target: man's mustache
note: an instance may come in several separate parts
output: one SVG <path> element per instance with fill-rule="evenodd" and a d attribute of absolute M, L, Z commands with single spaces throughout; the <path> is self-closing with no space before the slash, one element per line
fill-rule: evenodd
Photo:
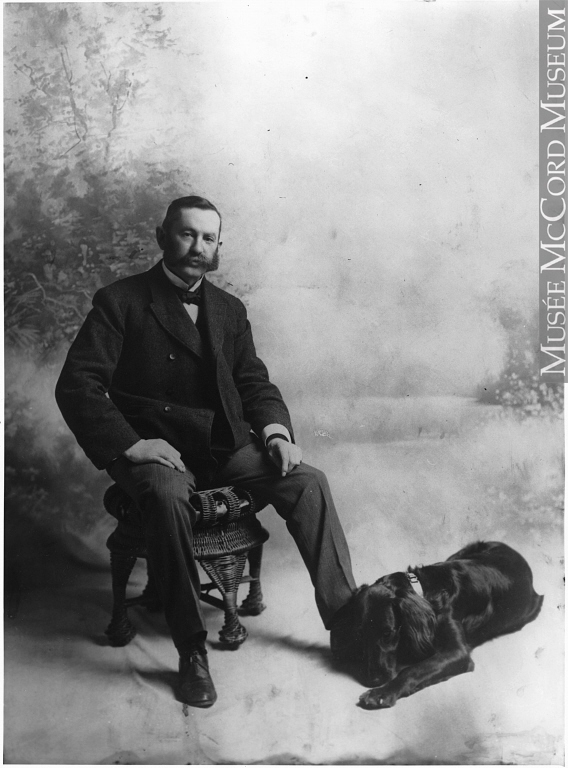
<path fill-rule="evenodd" d="M 219 249 L 218 247 L 211 258 L 208 257 L 204 254 L 196 254 L 188 253 L 185 258 L 189 261 L 196 262 L 200 266 L 205 266 L 208 272 L 216 271 L 218 269 L 220 260 Z"/>

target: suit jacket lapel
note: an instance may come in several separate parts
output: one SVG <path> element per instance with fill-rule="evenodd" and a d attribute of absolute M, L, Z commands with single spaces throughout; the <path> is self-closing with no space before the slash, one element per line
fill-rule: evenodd
<path fill-rule="evenodd" d="M 162 327 L 182 344 L 199 357 L 203 356 L 203 345 L 198 331 L 175 292 L 174 288 L 164 273 L 161 262 L 148 271 L 152 300 L 150 306 L 151 310 Z"/>

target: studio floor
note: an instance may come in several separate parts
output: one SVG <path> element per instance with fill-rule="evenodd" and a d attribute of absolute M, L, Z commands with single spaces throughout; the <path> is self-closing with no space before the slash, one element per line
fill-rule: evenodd
<path fill-rule="evenodd" d="M 476 670 L 401 701 L 392 710 L 364 711 L 355 705 L 364 687 L 331 667 L 327 632 L 321 627 L 302 565 L 292 557 L 271 562 L 268 542 L 263 584 L 268 609 L 259 617 L 243 619 L 250 636 L 237 652 L 220 650 L 216 641 L 222 614 L 207 606 L 210 630 L 209 659 L 219 697 L 215 707 L 204 711 L 181 705 L 172 695 L 177 658 L 161 616 L 131 609 L 140 632 L 127 648 L 108 648 L 102 631 L 110 615 L 109 575 L 103 568 L 70 566 L 63 583 L 23 594 L 16 618 L 7 622 L 6 669 L 5 763 L 12 764 L 446 764 L 562 764 L 562 631 L 554 598 L 548 593 L 540 618 L 517 633 L 475 650 Z M 545 558 L 534 568 L 538 583 L 548 578 Z M 143 568 L 136 570 L 133 586 L 143 587 Z"/>
<path fill-rule="evenodd" d="M 470 434 L 468 453 L 446 440 L 359 446 L 357 457 L 347 445 L 330 446 L 318 456 L 332 481 L 351 547 L 357 583 L 369 582 L 388 572 L 442 559 L 474 538 L 503 539 L 521 551 L 533 569 L 536 590 L 546 596 L 540 617 L 521 631 L 474 650 L 475 671 L 417 693 L 389 710 L 365 711 L 356 705 L 363 686 L 331 666 L 327 633 L 319 620 L 307 574 L 282 522 L 271 508 L 262 512 L 262 521 L 272 534 L 264 549 L 263 588 L 267 609 L 261 616 L 243 619 L 250 637 L 238 651 L 221 650 L 216 641 L 223 620 L 220 611 L 206 605 L 210 665 L 219 701 L 209 710 L 192 709 L 177 702 L 173 694 L 177 657 L 162 616 L 134 607 L 131 615 L 140 632 L 127 648 L 109 648 L 104 635 L 111 607 L 110 576 L 104 543 L 113 523 L 103 517 L 89 532 L 75 538 L 70 534 L 63 552 L 60 535 L 46 538 L 36 551 L 35 578 L 23 579 L 18 599 L 9 604 L 5 645 L 5 764 L 563 764 L 563 551 L 561 531 L 546 518 L 515 518 L 511 496 L 488 485 L 495 463 L 477 463 L 476 478 L 459 469 L 470 465 L 476 437 Z M 133 573 L 132 589 L 142 589 L 146 579 L 142 562 Z M 534 490 L 539 474 L 518 459 Z M 339 468 L 355 481 L 342 490 Z M 407 490 L 397 516 L 389 512 Z M 361 478 L 361 467 L 372 467 L 372 474 Z M 495 499 L 475 505 L 471 498 Z M 404 487 L 400 477 L 414 478 Z M 369 497 L 374 484 L 382 490 Z"/>

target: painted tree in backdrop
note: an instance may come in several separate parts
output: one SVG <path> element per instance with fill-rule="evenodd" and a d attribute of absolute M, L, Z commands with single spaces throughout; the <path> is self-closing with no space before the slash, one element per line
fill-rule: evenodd
<path fill-rule="evenodd" d="M 75 442 L 62 423 L 53 402 L 53 385 L 61 358 L 88 311 L 94 291 L 114 279 L 147 268 L 156 252 L 153 240 L 157 204 L 178 194 L 190 176 L 187 168 L 178 170 L 166 147 L 152 147 L 139 115 L 148 114 L 155 86 L 149 80 L 145 63 L 148 55 L 169 57 L 176 42 L 165 22 L 160 4 L 41 3 L 5 5 L 5 167 L 6 243 L 5 266 L 6 390 L 6 507 L 8 521 L 28 516 L 60 522 L 86 520 L 100 504 L 100 479 L 77 450 Z M 61 468 L 65 465 L 67 482 L 62 483 Z"/>
<path fill-rule="evenodd" d="M 152 163 L 135 118 L 150 97 L 144 63 L 148 51 L 166 51 L 175 42 L 165 25 L 160 5 L 150 4 L 65 4 L 6 5 L 8 32 L 6 90 L 6 304 L 8 344 L 34 348 L 48 355 L 74 336 L 89 306 L 93 291 L 116 278 L 148 267 L 156 212 L 156 201 L 176 194 L 181 186 L 181 174 L 166 157 Z M 133 130 L 136 136 L 135 152 L 132 148 Z"/>

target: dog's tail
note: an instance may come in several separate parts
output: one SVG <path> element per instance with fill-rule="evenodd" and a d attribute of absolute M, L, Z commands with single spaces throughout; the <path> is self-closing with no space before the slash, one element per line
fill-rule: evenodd
<path fill-rule="evenodd" d="M 505 630 L 502 634 L 508 634 L 522 629 L 527 624 L 535 620 L 539 614 L 545 597 L 537 594 L 533 589 L 532 600 L 531 602 L 527 607 L 526 611 L 519 617 L 518 621 L 513 624 Z"/>
<path fill-rule="evenodd" d="M 530 622 L 537 618 L 540 612 L 544 600 L 544 596 L 533 592 L 533 602 L 526 619 L 526 623 Z"/>

